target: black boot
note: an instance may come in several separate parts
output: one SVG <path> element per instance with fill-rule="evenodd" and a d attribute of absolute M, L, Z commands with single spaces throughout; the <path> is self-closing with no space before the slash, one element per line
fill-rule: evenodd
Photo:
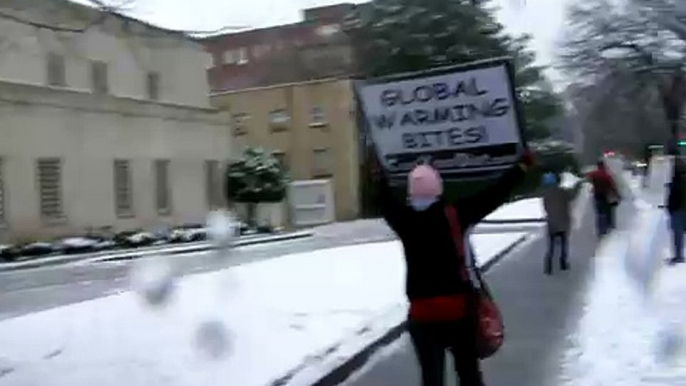
<path fill-rule="evenodd" d="M 686 262 L 686 259 L 683 257 L 675 257 L 668 260 L 668 264 L 673 265 L 674 265 Z"/>

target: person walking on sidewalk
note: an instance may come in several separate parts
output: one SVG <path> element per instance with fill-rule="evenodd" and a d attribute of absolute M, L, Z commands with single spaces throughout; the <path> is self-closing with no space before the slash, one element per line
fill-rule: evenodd
<path fill-rule="evenodd" d="M 686 232 L 686 171 L 683 162 L 680 158 L 675 158 L 673 168 L 672 177 L 668 187 L 667 208 L 669 215 L 671 228 L 673 239 L 674 255 L 668 262 L 674 264 L 685 262 L 683 251 L 684 232 Z"/>
<path fill-rule="evenodd" d="M 479 222 L 508 199 L 511 191 L 523 178 L 528 165 L 532 164 L 533 158 L 527 154 L 518 166 L 505 173 L 495 185 L 476 197 L 448 203 L 443 196 L 443 183 L 438 171 L 428 165 L 418 165 L 410 173 L 408 179 L 408 205 L 397 200 L 392 193 L 387 180 L 376 161 L 376 175 L 379 181 L 378 203 L 382 216 L 402 242 L 407 267 L 406 280 L 406 294 L 409 300 L 408 329 L 421 370 L 422 386 L 442 386 L 444 382 L 444 360 L 448 349 L 452 354 L 461 386 L 483 386 L 477 346 L 476 289 L 468 274 L 466 250 L 459 254 L 446 211 L 447 207 L 454 208 L 461 229 L 466 230 Z"/>
<path fill-rule="evenodd" d="M 588 178 L 592 185 L 596 216 L 596 222 L 598 235 L 602 237 L 615 227 L 615 209 L 621 199 L 620 195 L 613 177 L 610 174 L 604 161 L 600 159 L 597 163 L 597 169 L 588 174 Z"/>
<path fill-rule="evenodd" d="M 546 173 L 543 177 L 543 184 L 544 188 L 543 197 L 543 203 L 546 214 L 546 218 L 548 234 L 548 249 L 545 258 L 545 265 L 544 270 L 546 274 L 552 275 L 553 256 L 555 252 L 555 245 L 559 241 L 560 257 L 560 266 L 561 270 L 566 270 L 569 268 L 568 257 L 568 236 L 571 226 L 571 205 L 573 198 L 573 190 L 562 188 L 559 176 L 553 173 Z"/>

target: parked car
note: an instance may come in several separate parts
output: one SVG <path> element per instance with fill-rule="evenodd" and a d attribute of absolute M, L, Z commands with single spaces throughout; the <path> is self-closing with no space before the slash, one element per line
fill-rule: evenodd
<path fill-rule="evenodd" d="M 93 238 L 88 237 L 76 236 L 71 237 L 67 237 L 60 240 L 53 244 L 53 249 L 58 252 L 61 252 L 66 254 L 85 253 L 95 251 L 99 241 Z"/>
<path fill-rule="evenodd" d="M 191 242 L 202 241 L 207 239 L 207 230 L 204 225 L 198 224 L 185 224 L 175 228 L 171 230 L 170 241 L 176 243 Z"/>
<path fill-rule="evenodd" d="M 21 256 L 33 257 L 44 256 L 55 252 L 55 248 L 53 244 L 45 242 L 33 242 L 19 247 L 19 252 Z"/>
<path fill-rule="evenodd" d="M 274 232 L 273 227 L 269 225 L 261 225 L 256 228 L 257 233 L 264 234 L 270 234 Z"/>
<path fill-rule="evenodd" d="M 126 248 L 135 248 L 143 246 L 148 246 L 153 244 L 157 241 L 157 237 L 153 233 L 140 230 L 136 230 L 134 231 L 128 231 L 118 232 L 114 237 L 114 241 L 119 247 Z"/>
<path fill-rule="evenodd" d="M 19 257 L 20 253 L 20 252 L 19 248 L 13 245 L 0 245 L 0 259 L 10 262 L 14 261 Z"/>

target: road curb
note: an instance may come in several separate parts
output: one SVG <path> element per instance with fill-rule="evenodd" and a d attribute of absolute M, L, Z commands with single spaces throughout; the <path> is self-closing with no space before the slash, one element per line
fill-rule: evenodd
<path fill-rule="evenodd" d="M 110 254 L 106 254 L 83 255 L 85 254 L 56 256 L 40 259 L 30 260 L 14 263 L 8 263 L 0 264 L 0 272 L 8 272 L 28 269 L 61 265 L 81 261 L 104 262 L 118 260 L 132 260 L 147 256 L 158 255 L 171 255 L 200 252 L 208 251 L 214 248 L 210 243 L 203 243 L 205 244 L 194 246 L 190 245 L 185 247 L 181 245 L 174 247 L 154 249 L 147 249 L 139 251 L 134 250 L 114 252 Z M 302 231 L 280 235 L 266 236 L 263 238 L 255 238 L 237 241 L 234 246 L 239 247 L 308 238 L 314 236 L 314 232 L 308 231 Z"/>
<path fill-rule="evenodd" d="M 530 224 L 534 223 L 536 224 L 541 223 L 546 221 L 546 219 L 544 218 L 539 218 L 537 219 L 520 219 L 498 220 L 483 220 L 479 223 L 482 224 Z"/>
<path fill-rule="evenodd" d="M 321 377 L 320 379 L 308 386 L 335 386 L 344 382 L 356 371 L 362 368 L 375 353 L 392 343 L 403 335 L 406 329 L 406 321 L 402 321 L 401 323 L 391 328 L 380 337 L 374 340 L 341 364 Z M 484 273 L 486 273 L 506 256 L 532 236 L 532 234 L 527 234 L 520 237 L 500 252 L 487 261 L 481 268 Z"/>

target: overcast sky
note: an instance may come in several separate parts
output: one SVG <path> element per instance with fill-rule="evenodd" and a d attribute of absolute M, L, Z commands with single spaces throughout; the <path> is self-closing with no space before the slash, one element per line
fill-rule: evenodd
<path fill-rule="evenodd" d="M 139 17 L 168 28 L 191 30 L 211 30 L 228 25 L 255 28 L 298 21 L 301 16 L 300 11 L 305 8 L 338 3 L 346 0 L 180 0 L 138 0 L 135 14 Z M 493 0 L 501 8 L 497 16 L 511 33 L 531 33 L 534 37 L 533 48 L 542 64 L 550 64 L 554 60 L 556 40 L 564 23 L 564 7 L 572 0 Z M 555 72 L 550 72 L 552 78 L 559 78 Z M 356 0 L 347 0 L 358 3 L 362 1 Z"/>

